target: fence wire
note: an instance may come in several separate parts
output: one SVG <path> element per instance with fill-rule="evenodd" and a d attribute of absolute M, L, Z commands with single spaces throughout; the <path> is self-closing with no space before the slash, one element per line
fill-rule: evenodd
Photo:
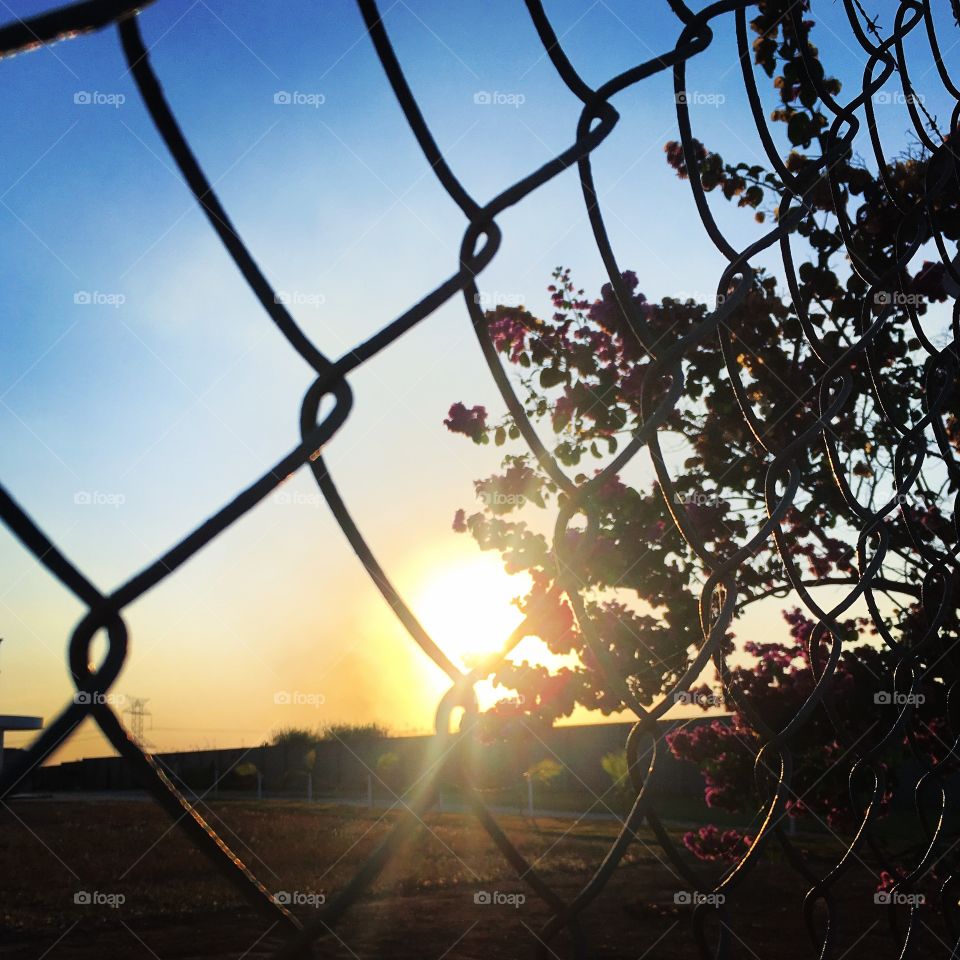
<path fill-rule="evenodd" d="M 501 652 L 468 672 L 456 666 L 430 637 L 382 569 L 346 505 L 321 454 L 349 417 L 353 398 L 347 376 L 457 295 L 462 295 L 481 349 L 512 418 L 541 467 L 564 494 L 553 542 L 566 595 L 606 681 L 637 717 L 626 746 L 635 801 L 604 861 L 572 900 L 560 896 L 507 837 L 477 790 L 468 787 L 469 807 L 506 859 L 548 907 L 552 917 L 531 939 L 531 948 L 544 957 L 560 931 L 568 930 L 578 957 L 592 955 L 579 919 L 609 881 L 643 822 L 652 829 L 672 866 L 693 890 L 728 893 L 740 886 L 772 840 L 782 847 L 785 863 L 810 886 L 803 909 L 815 954 L 836 956 L 837 886 L 859 847 L 867 842 L 882 863 L 884 854 L 870 836 L 878 805 L 868 803 L 853 840 L 832 870 L 818 876 L 782 825 L 793 774 L 793 743 L 829 690 L 845 640 L 840 616 L 863 597 L 877 632 L 914 685 L 932 661 L 957 659 L 943 625 L 956 608 L 960 524 L 953 548 L 937 549 L 918 534 L 914 584 L 927 628 L 920 642 L 906 647 L 891 636 L 875 597 L 888 544 L 883 521 L 918 486 L 923 460 L 937 461 L 954 486 L 960 486 L 960 471 L 941 416 L 958 371 L 959 308 L 954 297 L 949 343 L 935 347 L 910 309 L 914 332 L 925 353 L 919 415 L 910 422 L 892 410 L 873 346 L 894 308 L 861 315 L 854 340 L 831 356 L 797 299 L 798 281 L 790 240 L 814 214 L 813 193 L 825 183 L 832 192 L 847 253 L 870 293 L 895 300 L 902 271 L 928 235 L 936 242 L 945 274 L 957 285 L 960 277 L 931 211 L 957 185 L 956 140 L 960 95 L 944 63 L 930 0 L 900 0 L 886 38 L 858 1 L 844 0 L 849 36 L 869 57 L 860 90 L 844 102 L 827 85 L 805 45 L 799 51 L 831 124 L 818 135 L 819 156 L 798 175 L 785 165 L 774 144 L 756 88 L 746 13 L 773 5 L 719 0 L 696 13 L 680 0 L 667 0 L 679 34 L 675 46 L 592 88 L 573 67 L 539 0 L 526 0 L 527 10 L 551 65 L 583 106 L 570 147 L 484 204 L 471 197 L 446 160 L 412 94 L 374 0 L 358 0 L 371 42 L 427 164 L 467 220 L 456 272 L 371 337 L 332 359 L 307 337 L 268 283 L 190 149 L 150 62 L 137 20 L 144 2 L 89 0 L 0 28 L 0 56 L 115 25 L 126 59 L 148 112 L 199 205 L 271 321 L 317 376 L 301 403 L 299 444 L 179 543 L 109 594 L 101 593 L 4 489 L 0 489 L 0 515 L 14 536 L 88 609 L 69 638 L 69 665 L 79 694 L 5 770 L 0 781 L 2 799 L 89 717 L 149 787 L 153 796 L 255 909 L 286 933 L 276 958 L 304 957 L 370 887 L 410 831 L 432 806 L 443 763 L 428 772 L 386 837 L 346 884 L 305 924 L 273 896 L 129 733 L 106 698 L 128 655 L 124 609 L 163 581 L 301 468 L 309 468 L 332 513 L 366 569 L 413 639 L 452 681 L 437 710 L 436 735 L 447 764 L 461 752 L 477 709 L 473 689 L 532 628 L 526 621 L 507 640 Z M 613 290 L 649 360 L 640 426 L 625 447 L 592 479 L 571 481 L 538 435 L 498 358 L 475 282 L 501 246 L 497 217 L 571 166 L 577 167 L 591 227 Z M 588 535 L 597 525 L 596 491 L 642 450 L 648 451 L 673 522 L 708 574 L 699 599 L 703 643 L 685 673 L 654 707 L 646 710 L 622 675 L 590 618 L 565 534 L 574 517 L 586 517 Z M 667 69 L 673 73 L 677 117 L 688 180 L 705 231 L 728 263 L 716 285 L 719 305 L 679 339 L 657 338 L 637 311 L 609 238 L 594 183 L 591 157 L 617 125 L 616 95 Z M 657 723 L 712 659 L 724 683 L 724 695 L 763 734 L 755 769 L 766 796 L 762 824 L 739 859 L 716 880 L 703 875 L 682 856 L 649 798 L 662 737 Z M 685 358 L 707 341 L 717 343 L 739 408 L 758 444 L 753 471 L 763 482 L 766 516 L 741 547 L 727 554 L 711 549 L 683 506 L 658 436 L 683 391 Z M 713 43 L 715 25 L 732 19 L 754 124 L 781 187 L 776 225 L 744 250 L 729 241 L 710 212 L 698 170 L 703 157 L 693 135 L 686 94 L 686 64 Z M 768 541 L 777 547 L 789 583 L 816 624 L 813 639 L 827 650 L 816 664 L 817 682 L 802 709 L 781 729 L 770 729 L 731 678 L 724 639 L 738 608 L 738 575 Z M 809 349 L 821 364 L 817 415 L 777 448 L 751 399 L 733 343 L 741 307 L 757 273 L 750 260 L 777 246 Z M 831 174 L 865 124 L 881 172 L 886 162 L 870 99 L 894 73 L 902 88 L 915 135 L 929 154 L 926 192 L 892 216 L 888 262 L 868 262 L 860 255 L 846 210 L 848 199 Z M 820 608 L 795 565 L 785 518 L 796 502 L 808 449 L 824 443 L 848 520 L 857 529 L 857 582 L 833 609 Z M 896 490 L 879 510 L 859 503 L 839 450 L 838 413 L 855 398 L 854 370 L 868 372 L 874 401 L 893 431 Z M 956 767 L 956 709 L 944 714 L 945 756 L 936 759 L 918 740 L 910 707 L 904 707 L 878 745 L 868 750 L 847 742 L 851 781 L 866 774 L 875 800 L 883 792 L 882 746 L 907 736 L 923 769 L 920 786 L 933 784 L 946 810 L 949 775 Z M 941 816 L 925 824 L 927 843 L 897 888 L 908 891 L 936 860 L 942 878 L 941 907 L 958 957 L 957 879 Z M 903 40 L 914 31 L 926 36 L 931 66 L 954 107 L 945 135 L 911 87 Z M 692 931 L 703 957 L 728 957 L 736 919 L 721 897 L 692 911 Z M 918 911 L 913 907 L 904 926 L 890 911 L 891 936 L 901 956 L 913 954 Z M 91 642 L 103 630 L 109 646 L 99 670 L 89 668 Z M 810 3 L 781 4 L 797 37 Z M 460 707 L 467 712 L 464 733 L 450 733 L 450 715 Z M 653 755 L 646 770 L 638 762 L 645 748 Z M 945 702 L 956 703 L 952 682 Z M 638 955 L 653 945 L 636 943 Z"/>

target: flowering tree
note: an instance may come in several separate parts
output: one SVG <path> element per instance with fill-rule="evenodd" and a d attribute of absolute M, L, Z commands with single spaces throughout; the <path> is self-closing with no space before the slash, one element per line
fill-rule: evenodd
<path fill-rule="evenodd" d="M 521 432 L 513 416 L 492 423 L 484 406 L 453 403 L 444 424 L 476 443 L 505 447 L 501 472 L 475 482 L 479 508 L 458 510 L 452 526 L 501 556 L 508 572 L 528 572 L 533 588 L 519 603 L 552 653 L 574 655 L 575 666 L 554 671 L 532 663 L 502 663 L 493 679 L 523 694 L 523 711 L 546 722 L 569 715 L 577 704 L 609 714 L 628 705 L 597 664 L 557 570 L 574 577 L 595 635 L 632 696 L 649 706 L 674 687 L 703 641 L 698 602 L 709 571 L 678 530 L 677 512 L 720 560 L 740 549 L 766 519 L 764 449 L 782 449 L 818 421 L 824 365 L 853 344 L 882 312 L 885 316 L 864 357 L 851 354 L 849 400 L 833 414 L 828 445 L 817 433 L 806 448 L 799 490 L 784 518 L 781 548 L 768 539 L 738 571 L 739 609 L 791 590 L 787 565 L 804 588 L 853 585 L 865 574 L 884 608 L 840 624 L 843 646 L 820 705 L 791 743 L 795 767 L 787 813 L 809 813 L 836 830 L 861 821 L 862 811 L 848 794 L 851 743 L 860 755 L 884 741 L 884 757 L 914 749 L 934 764 L 950 753 L 942 717 L 958 631 L 956 587 L 951 586 L 934 623 L 921 595 L 922 571 L 956 549 L 958 529 L 942 504 L 958 489 L 952 451 L 960 449 L 960 385 L 951 373 L 934 426 L 936 465 L 919 468 L 909 496 L 897 496 L 905 469 L 901 429 L 929 399 L 930 356 L 938 352 L 920 322 L 931 302 L 946 300 L 951 280 L 942 264 L 902 260 L 902 234 L 923 243 L 933 236 L 960 239 L 960 207 L 956 176 L 930 201 L 930 179 L 941 176 L 935 156 L 921 146 L 870 170 L 847 149 L 826 174 L 806 152 L 828 127 L 820 98 L 838 94 L 841 84 L 825 75 L 808 37 L 813 24 L 787 16 L 787 0 L 768 0 L 753 23 L 755 61 L 773 80 L 780 102 L 771 119 L 785 126 L 790 149 L 775 169 L 728 162 L 695 140 L 691 157 L 677 142 L 666 143 L 666 160 L 678 174 L 752 212 L 758 223 L 784 214 L 770 200 L 783 194 L 786 176 L 803 185 L 808 210 L 797 227 L 804 256 L 783 291 L 774 276 L 756 269 L 748 292 L 713 339 L 699 341 L 683 355 L 683 390 L 659 431 L 678 442 L 669 458 L 674 494 L 668 499 L 659 483 L 613 476 L 592 494 L 593 535 L 573 526 L 564 532 L 563 555 L 537 527 L 536 513 L 568 496 L 530 452 L 512 452 Z M 558 462 L 582 484 L 640 428 L 667 384 L 647 382 L 657 344 L 676 343 L 718 305 L 709 298 L 648 301 L 630 270 L 591 298 L 575 284 L 570 269 L 556 268 L 549 288 L 554 312 L 541 318 L 522 307 L 499 306 L 485 313 L 486 330 L 502 360 L 516 372 L 523 408 Z M 674 754 L 702 766 L 709 805 L 740 811 L 756 809 L 754 763 L 764 728 L 779 732 L 803 706 L 826 669 L 834 636 L 793 606 L 784 612 L 790 640 L 762 643 L 727 633 L 723 652 L 731 662 L 722 696 L 737 704 L 731 719 L 675 732 L 669 741 Z M 880 525 L 888 547 L 882 564 L 866 572 L 856 546 L 861 519 L 852 513 L 836 477 L 852 478 L 850 493 L 871 512 L 893 503 Z M 743 854 L 744 837 L 709 827 L 687 837 L 687 845 L 703 859 L 730 859 Z M 886 733 L 906 702 L 914 721 L 892 740 Z M 904 649 L 915 651 L 913 675 L 896 671 Z M 745 404 L 765 433 L 758 439 L 742 411 Z M 729 364 L 736 366 L 743 395 L 730 388 Z M 862 278 L 872 273 L 885 278 L 886 294 Z M 522 708 L 501 704 L 501 714 Z"/>

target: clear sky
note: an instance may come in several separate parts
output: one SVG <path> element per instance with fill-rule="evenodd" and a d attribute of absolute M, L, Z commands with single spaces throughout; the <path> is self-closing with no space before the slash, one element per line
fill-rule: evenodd
<path fill-rule="evenodd" d="M 313 375 L 266 319 L 183 184 L 139 98 L 113 29 L 0 62 L 0 250 L 0 474 L 8 490 L 101 590 L 110 591 L 188 532 L 299 442 L 298 410 Z M 374 332 L 454 272 L 465 221 L 433 176 L 405 123 L 353 4 L 347 2 L 229 3 L 224 0 L 162 0 L 141 14 L 141 28 L 165 92 L 202 166 L 267 277 L 292 298 L 292 313 L 323 352 L 336 356 Z M 399 732 L 428 731 L 446 679 L 408 639 L 366 576 L 304 471 L 194 559 L 126 611 L 132 651 L 114 692 L 150 698 L 154 727 L 148 738 L 160 749 L 258 743 L 280 724 L 377 719 Z M 334 477 L 383 565 L 447 650 L 483 645 L 486 624 L 510 629 L 513 586 L 490 557 L 450 529 L 455 509 L 472 505 L 472 480 L 496 470 L 498 452 L 449 435 L 441 423 L 452 401 L 501 408 L 459 300 L 446 306 L 351 377 L 356 409 L 326 452 Z M 521 2 L 400 1 L 381 5 L 387 29 L 437 141 L 468 190 L 483 202 L 571 144 L 580 108 L 546 58 Z M 724 263 L 699 226 L 687 188 L 664 163 L 662 145 L 677 135 L 671 76 L 663 73 L 617 98 L 622 122 L 594 156 L 596 178 L 619 262 L 636 270 L 647 296 L 710 294 Z M 54 715 L 71 694 L 64 649 L 82 607 L 4 531 L 0 538 L 0 712 Z M 567 264 L 594 294 L 605 278 L 589 232 L 575 171 L 569 171 L 499 218 L 504 244 L 478 284 L 491 298 L 517 298 L 535 311 L 549 308 L 545 288 L 554 265 Z M 680 29 L 665 2 L 563 2 L 545 4 L 574 64 L 592 85 L 673 46 Z M 696 136 L 731 160 L 760 161 L 728 25 L 690 68 L 688 89 L 709 94 L 692 106 Z M 857 84 L 865 56 L 843 31 L 840 4 L 814 4 L 821 50 L 830 71 Z M 762 230 L 749 216 L 718 202 L 717 214 L 733 241 L 746 243 Z M 105 752 L 92 729 L 86 727 L 60 757 Z M 2 22 L 45 10 L 44 3 L 4 0 Z M 450 606 L 480 625 L 481 636 L 463 640 Z M 892 105 L 880 120 L 888 129 L 907 129 L 906 109 Z M 276 703 L 278 691 L 313 697 L 289 706 Z M 504 94 L 510 102 L 476 103 L 478 92 Z M 873 5 L 888 28 L 893 2 Z"/>

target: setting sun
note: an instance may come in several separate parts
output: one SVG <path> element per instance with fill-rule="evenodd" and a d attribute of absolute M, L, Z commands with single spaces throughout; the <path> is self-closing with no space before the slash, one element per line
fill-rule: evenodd
<path fill-rule="evenodd" d="M 525 575 L 510 576 L 504 571 L 501 563 L 493 555 L 481 555 L 432 573 L 415 599 L 414 608 L 425 628 L 448 655 L 463 668 L 473 666 L 479 657 L 496 652 L 501 649 L 510 633 L 523 621 L 523 614 L 512 601 L 529 590 L 529 577 Z"/>
<path fill-rule="evenodd" d="M 525 596 L 530 586 L 529 575 L 508 575 L 494 555 L 484 554 L 479 556 L 456 560 L 441 569 L 425 574 L 423 587 L 414 593 L 414 609 L 420 621 L 440 647 L 462 668 L 471 669 L 485 656 L 501 650 L 509 635 L 523 621 L 523 615 L 513 600 Z M 551 652 L 540 637 L 532 635 L 522 639 L 508 655 L 507 659 L 517 663 L 526 662 L 547 668 L 552 672 L 563 666 L 573 667 L 577 659 L 572 655 L 561 656 Z M 486 679 L 478 682 L 475 687 L 480 710 L 490 709 L 497 701 L 512 697 L 515 692 Z"/>

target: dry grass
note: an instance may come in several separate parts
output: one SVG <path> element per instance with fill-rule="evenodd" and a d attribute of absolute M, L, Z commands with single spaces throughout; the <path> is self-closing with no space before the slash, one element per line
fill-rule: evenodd
<path fill-rule="evenodd" d="M 1 811 L 0 874 L 3 891 L 4 960 L 36 960 L 52 946 L 44 960 L 119 957 L 261 957 L 278 932 L 254 916 L 226 881 L 152 803 L 111 801 L 95 802 L 19 802 Z M 483 958 L 532 956 L 533 937 L 549 913 L 515 874 L 476 822 L 466 814 L 431 814 L 354 909 L 320 951 L 321 956 L 441 958 Z M 270 890 L 330 895 L 341 889 L 397 818 L 354 808 L 275 802 L 221 802 L 203 808 L 213 825 Z M 644 834 L 631 847 L 614 881 L 584 917 L 584 928 L 598 958 L 637 957 L 660 936 L 664 938 L 650 957 L 681 960 L 698 956 L 689 929 L 689 908 L 675 906 L 672 894 L 684 886 L 663 863 L 663 852 Z M 804 886 L 781 864 L 772 863 L 755 870 L 731 911 L 737 933 L 747 941 L 733 956 L 813 957 L 800 919 Z M 501 826 L 535 867 L 565 898 L 571 898 L 597 867 L 613 839 L 613 824 L 501 817 Z M 886 915 L 869 901 L 871 878 L 864 872 L 845 887 L 846 941 L 869 929 L 859 947 L 882 957 Z M 478 889 L 527 894 L 523 906 L 474 904 Z M 121 906 L 75 904 L 77 891 L 124 896 Z M 562 937 L 550 946 L 564 958 L 569 945 Z"/>

